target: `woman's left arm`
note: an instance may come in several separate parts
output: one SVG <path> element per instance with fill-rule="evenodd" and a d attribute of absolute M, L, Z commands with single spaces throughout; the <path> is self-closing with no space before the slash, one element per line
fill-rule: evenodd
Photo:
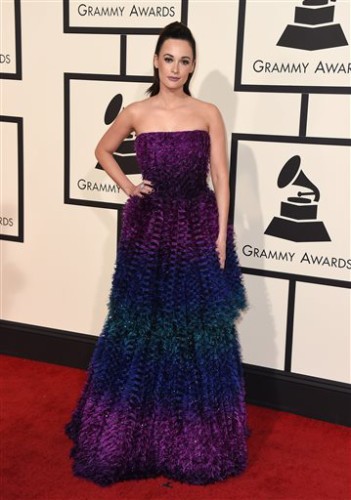
<path fill-rule="evenodd" d="M 217 248 L 220 259 L 221 267 L 224 267 L 226 244 L 228 217 L 230 196 L 229 185 L 229 177 L 227 152 L 226 133 L 224 123 L 221 114 L 216 106 L 210 105 L 210 111 L 209 130 L 211 142 L 210 169 L 211 178 L 217 202 L 219 218 L 218 217 L 219 229 L 217 244 Z"/>

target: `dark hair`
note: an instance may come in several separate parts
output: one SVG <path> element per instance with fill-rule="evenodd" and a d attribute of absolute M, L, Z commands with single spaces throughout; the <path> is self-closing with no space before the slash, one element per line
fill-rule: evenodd
<path fill-rule="evenodd" d="M 168 39 L 175 39 L 188 41 L 191 46 L 193 53 L 194 61 L 196 58 L 196 43 L 194 38 L 189 28 L 185 24 L 176 21 L 164 27 L 159 36 L 155 49 L 155 53 L 158 57 L 162 46 L 164 42 Z M 158 69 L 154 67 L 154 72 L 153 81 L 152 85 L 148 88 L 146 92 L 151 96 L 158 94 L 160 90 L 160 83 Z M 184 85 L 184 92 L 190 96 L 189 84 L 192 77 L 192 73 L 190 73 L 187 81 Z"/>

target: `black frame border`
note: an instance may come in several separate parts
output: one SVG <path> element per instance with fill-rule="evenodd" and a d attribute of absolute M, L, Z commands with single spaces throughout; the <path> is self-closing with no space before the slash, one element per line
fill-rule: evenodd
<path fill-rule="evenodd" d="M 64 73 L 64 204 L 76 205 L 110 209 L 123 210 L 125 204 L 121 203 L 102 202 L 98 201 L 83 200 L 76 198 L 72 198 L 70 192 L 70 101 L 70 82 L 73 80 L 126 82 L 137 83 L 152 83 L 152 76 L 128 76 L 124 74 L 119 75 L 99 74 Z M 121 45 L 121 52 L 125 53 L 126 45 L 126 40 Z M 124 63 L 122 60 L 121 63 L 123 69 Z"/>
<path fill-rule="evenodd" d="M 17 139 L 18 161 L 18 187 L 17 191 L 18 201 L 18 235 L 6 235 L 0 234 L 0 239 L 3 240 L 19 242 L 24 242 L 24 150 L 23 127 L 23 118 L 14 116 L 0 115 L 0 121 L 7 123 L 13 123 L 17 124 Z"/>
<path fill-rule="evenodd" d="M 21 5 L 20 0 L 14 0 L 15 28 L 15 49 L 16 65 L 16 69 L 15 73 L 0 72 L 0 79 L 22 80 L 22 46 L 21 23 Z"/>
<path fill-rule="evenodd" d="M 351 139 L 328 138 L 285 136 L 280 136 L 253 134 L 233 133 L 231 147 L 230 172 L 231 200 L 230 202 L 229 213 L 230 220 L 234 221 L 235 213 L 236 184 L 237 168 L 238 145 L 240 141 L 256 142 L 279 143 L 317 144 L 322 145 L 342 146 L 351 147 Z M 242 271 L 247 274 L 277 278 L 311 283 L 341 287 L 346 288 L 351 288 L 351 283 L 346 280 L 342 280 L 313 276 L 260 269 L 246 267 L 242 267 Z"/>
<path fill-rule="evenodd" d="M 70 0 L 63 0 L 63 33 L 98 34 L 112 34 L 129 35 L 127 34 L 136 35 L 158 35 L 162 29 L 162 27 L 156 28 L 140 28 L 106 27 L 88 27 L 72 26 L 70 23 Z M 181 0 L 181 22 L 187 25 L 188 19 L 188 0 Z"/>
<path fill-rule="evenodd" d="M 242 82 L 243 56 L 244 47 L 245 27 L 246 4 L 246 0 L 239 0 L 238 28 L 237 33 L 236 56 L 234 82 L 234 91 L 258 92 L 281 93 L 301 93 L 306 94 L 310 93 L 317 94 L 351 94 L 351 87 L 345 86 L 315 86 L 293 85 L 275 85 L 253 84 L 246 84 Z"/>

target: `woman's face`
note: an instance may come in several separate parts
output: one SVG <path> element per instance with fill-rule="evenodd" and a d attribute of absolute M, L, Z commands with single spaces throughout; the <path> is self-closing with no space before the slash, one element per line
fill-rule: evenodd
<path fill-rule="evenodd" d="M 175 89 L 182 88 L 187 81 L 190 73 L 194 72 L 195 63 L 192 48 L 188 41 L 170 38 L 166 40 L 161 47 L 159 55 L 155 54 L 154 59 L 154 66 L 158 69 L 160 82 L 160 86 L 164 85 L 166 87 L 170 89 Z"/>

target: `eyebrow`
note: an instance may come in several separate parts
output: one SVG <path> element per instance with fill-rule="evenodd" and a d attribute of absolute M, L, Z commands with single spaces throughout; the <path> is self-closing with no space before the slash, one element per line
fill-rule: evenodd
<path fill-rule="evenodd" d="M 182 56 L 181 59 L 186 59 L 190 60 L 190 57 L 188 56 Z M 164 54 L 164 58 L 166 56 L 175 57 L 171 54 L 168 53 Z"/>

